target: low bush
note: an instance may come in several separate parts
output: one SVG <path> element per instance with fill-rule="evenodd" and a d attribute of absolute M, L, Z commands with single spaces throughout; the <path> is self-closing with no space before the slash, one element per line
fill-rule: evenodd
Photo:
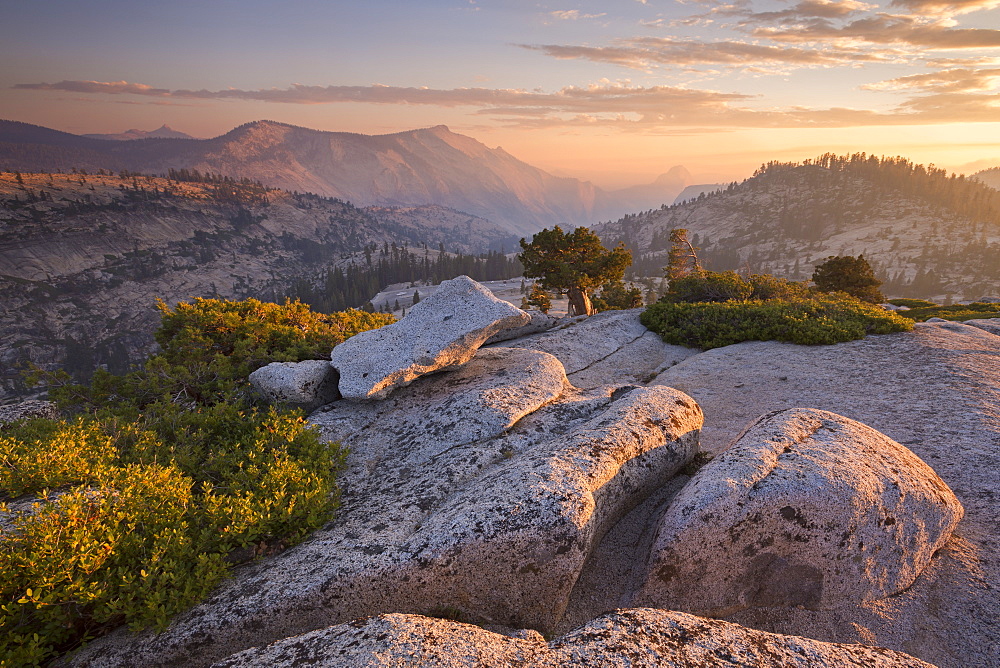
<path fill-rule="evenodd" d="M 60 409 L 77 416 L 66 420 L 31 420 L 6 427 L 0 436 L 0 500 L 31 494 L 39 499 L 29 512 L 12 513 L 0 536 L 0 665 L 40 665 L 119 625 L 164 627 L 171 615 L 197 602 L 224 576 L 236 550 L 247 555 L 284 548 L 326 522 L 337 503 L 336 477 L 346 455 L 338 444 L 323 443 L 298 412 L 255 406 L 247 390 L 246 374 L 273 360 L 292 361 L 329 355 L 332 346 L 356 333 L 392 322 L 392 316 L 355 311 L 326 315 L 317 314 L 295 301 L 283 305 L 198 299 L 171 310 L 161 303 L 163 326 L 156 334 L 163 351 L 149 359 L 143 368 L 118 377 L 99 371 L 89 385 L 73 385 L 65 374 L 43 374 Z"/>
<path fill-rule="evenodd" d="M 671 282 L 663 301 L 679 303 L 718 302 L 758 300 L 789 299 L 808 296 L 810 292 L 804 283 L 794 282 L 767 274 L 754 274 L 745 279 L 732 271 L 721 272 L 697 271 Z"/>
<path fill-rule="evenodd" d="M 895 299 L 889 299 L 886 303 L 897 306 L 911 308 L 916 308 L 934 306 L 938 306 L 933 302 L 921 299 L 905 298 L 897 298 Z"/>
<path fill-rule="evenodd" d="M 773 340 L 807 345 L 830 344 L 862 338 L 868 335 L 912 330 L 912 321 L 874 305 L 867 304 L 845 295 L 818 295 L 784 300 L 728 302 L 679 303 L 662 301 L 648 307 L 640 319 L 647 328 L 660 334 L 666 343 L 709 349 L 751 340 Z"/>
<path fill-rule="evenodd" d="M 977 302 L 970 304 L 959 304 L 948 306 L 939 306 L 935 305 L 918 307 L 912 307 L 908 310 L 899 312 L 902 316 L 917 321 L 924 321 L 934 317 L 954 321 L 963 321 L 973 319 L 979 319 L 1000 318 L 1000 304 L 992 303 Z"/>
<path fill-rule="evenodd" d="M 702 271 L 693 273 L 674 280 L 670 282 L 668 291 L 663 299 L 670 302 L 681 303 L 742 301 L 752 298 L 753 290 L 751 284 L 733 271 L 719 272 Z"/>

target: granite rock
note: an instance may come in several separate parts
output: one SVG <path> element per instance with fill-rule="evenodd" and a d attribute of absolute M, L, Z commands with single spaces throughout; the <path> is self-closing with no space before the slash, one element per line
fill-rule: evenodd
<path fill-rule="evenodd" d="M 889 597 L 910 586 L 949 537 L 963 514 L 962 506 L 944 482 L 913 453 L 870 427 L 822 410 L 792 409 L 765 416 L 745 431 L 728 450 L 702 468 L 672 502 L 660 522 L 650 558 L 647 577 L 635 600 L 639 604 L 682 610 L 722 617 L 747 607 L 794 606 L 819 609 Z"/>
<path fill-rule="evenodd" d="M 639 320 L 642 308 L 602 312 L 590 317 L 569 319 L 555 328 L 544 333 L 525 337 L 503 344 L 512 347 L 520 347 L 543 351 L 554 355 L 563 363 L 570 381 L 577 387 L 588 389 L 607 384 L 638 383 L 644 384 L 666 369 L 699 352 L 695 349 L 665 344 L 658 335 L 646 329 Z"/>
<path fill-rule="evenodd" d="M 14 422 L 21 419 L 42 418 L 54 419 L 56 415 L 55 405 L 51 402 L 43 400 L 29 400 L 18 403 L 0 406 L 0 430 L 5 424 Z"/>
<path fill-rule="evenodd" d="M 442 282 L 435 293 L 412 307 L 408 314 L 396 323 L 355 335 L 335 347 L 331 354 L 332 364 L 340 373 L 339 390 L 344 397 L 354 399 L 381 399 L 397 388 L 407 385 L 422 376 L 466 363 L 483 343 L 500 330 L 523 326 L 531 320 L 527 314 L 508 303 L 498 299 L 488 290 L 465 275 Z"/>
<path fill-rule="evenodd" d="M 484 349 L 463 369 L 420 379 L 382 403 L 342 400 L 311 416 L 328 438 L 338 438 L 350 451 L 347 471 L 342 475 L 343 502 L 334 521 L 294 548 L 239 571 L 203 603 L 177 617 L 163 634 L 144 633 L 135 638 L 122 631 L 91 644 L 72 659 L 76 665 L 205 665 L 243 649 L 367 615 L 394 612 L 427 614 L 446 607 L 485 623 L 551 630 L 564 611 L 586 560 L 607 529 L 683 467 L 696 452 L 702 411 L 688 396 L 669 388 L 624 387 L 583 393 L 567 385 L 560 363 L 546 353 L 517 349 Z"/>
<path fill-rule="evenodd" d="M 483 345 L 489 345 L 512 340 L 547 331 L 565 323 L 566 318 L 559 318 L 531 308 L 525 311 L 531 319 L 528 323 L 520 327 L 504 329 L 490 337 Z"/>
<path fill-rule="evenodd" d="M 433 666 L 437 668 L 510 668 L 528 666 L 540 668 L 651 668 L 678 667 L 757 668 L 761 666 L 781 666 L 787 668 L 934 668 L 929 664 L 892 650 L 856 645 L 834 644 L 758 631 L 722 621 L 706 619 L 682 613 L 648 609 L 626 609 L 605 615 L 547 644 L 540 636 L 519 637 L 492 632 L 473 625 L 415 615 L 389 614 L 352 621 L 235 654 L 215 664 L 212 668 L 239 668 L 308 666 L 315 668 L 381 668 L 413 666 Z"/>
<path fill-rule="evenodd" d="M 286 405 L 304 410 L 308 412 L 340 398 L 338 387 L 339 375 L 328 360 L 306 360 L 299 362 L 274 362 L 258 369 L 249 375 L 249 381 L 255 394 L 269 403 Z"/>
<path fill-rule="evenodd" d="M 995 335 L 1000 335 L 1000 318 L 989 318 L 985 319 L 979 319 L 965 320 L 962 324 L 966 326 L 970 326 L 978 328 Z"/>
<path fill-rule="evenodd" d="M 876 336 L 829 346 L 805 346 L 773 342 L 748 342 L 702 352 L 665 371 L 655 381 L 681 390 L 693 397 L 706 412 L 701 437 L 702 450 L 722 453 L 746 425 L 764 413 L 801 405 L 826 410 L 866 424 L 908 448 L 930 466 L 954 492 L 966 511 L 954 534 L 910 588 L 888 599 L 822 610 L 793 607 L 748 608 L 725 619 L 764 630 L 839 642 L 861 642 L 901 650 L 941 667 L 1000 666 L 1000 558 L 1000 481 L 994 472 L 1000 469 L 1000 336 L 960 323 L 917 323 L 912 332 Z"/>

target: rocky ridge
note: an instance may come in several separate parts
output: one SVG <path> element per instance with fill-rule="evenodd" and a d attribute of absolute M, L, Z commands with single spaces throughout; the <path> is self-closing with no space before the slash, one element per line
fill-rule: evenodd
<path fill-rule="evenodd" d="M 82 137 L 24 123 L 0 120 L 0 169 L 27 171 L 120 169 L 155 174 L 165 173 L 170 168 L 185 168 L 260 181 L 268 186 L 338 198 L 363 206 L 411 208 L 434 204 L 483 218 L 517 236 L 529 235 L 552 224 L 582 225 L 671 201 L 691 177 L 678 166 L 651 184 L 618 191 L 606 191 L 585 180 L 556 176 L 517 159 L 499 147 L 491 148 L 470 137 L 452 132 L 444 125 L 376 136 L 342 132 L 326 132 L 269 121 L 250 122 L 212 139 L 145 139 L 141 141 L 112 141 Z"/>
<path fill-rule="evenodd" d="M 268 202 L 219 201 L 213 184 L 172 181 L 168 179 L 111 175 L 0 173 L 0 356 L 0 404 L 32 393 L 22 382 L 19 369 L 27 360 L 49 369 L 62 368 L 81 378 L 102 364 L 119 373 L 153 349 L 152 334 L 160 322 L 155 299 L 162 298 L 170 304 L 196 297 L 279 299 L 290 292 L 298 280 L 321 285 L 328 269 L 367 266 L 373 254 L 377 261 L 384 249 L 403 249 L 417 261 L 435 262 L 445 241 L 449 251 L 478 252 L 490 244 L 511 245 L 507 234 L 481 221 L 469 227 L 469 218 L 427 207 L 411 213 L 404 224 L 381 219 L 344 202 L 271 190 L 264 192 Z M 366 293 L 351 305 L 359 306 L 371 295 Z"/>
<path fill-rule="evenodd" d="M 307 665 L 451 665 L 536 663 L 540 665 L 692 665 L 750 666 L 769 661 L 789 665 L 998 665 L 995 543 L 995 460 L 1000 449 L 996 393 L 1000 339 L 984 329 L 948 323 L 917 326 L 917 331 L 816 348 L 773 343 L 751 366 L 742 363 L 750 343 L 675 358 L 668 347 L 639 370 L 639 359 L 617 379 L 615 362 L 645 342 L 634 311 L 602 314 L 532 337 L 550 350 L 546 353 L 521 339 L 478 350 L 467 365 L 420 378 L 377 401 L 337 400 L 313 413 L 310 420 L 351 449 L 340 515 L 303 544 L 241 569 L 202 604 L 180 615 L 162 635 L 117 633 L 91 645 L 69 661 L 75 665 Z M 822 438 L 792 438 L 805 463 L 829 471 L 829 481 L 813 475 L 813 489 L 823 498 L 868 463 L 822 454 L 865 445 L 870 461 L 864 489 L 903 490 L 879 497 L 877 512 L 858 514 L 853 534 L 865 541 L 828 541 L 844 529 L 778 492 L 760 492 L 760 509 L 828 544 L 832 561 L 863 559 L 873 532 L 902 537 L 931 516 L 908 503 L 921 494 L 898 485 L 925 485 L 943 520 L 919 552 L 882 550 L 880 568 L 897 564 L 907 578 L 888 588 L 838 589 L 829 604 L 801 600 L 830 576 L 781 579 L 786 595 L 751 598 L 720 622 L 668 611 L 685 603 L 645 588 L 666 544 L 641 537 L 683 511 L 690 496 L 727 478 L 726 463 L 756 466 L 745 446 L 770 440 L 782 419 Z M 727 454 L 688 477 L 683 468 L 696 453 L 703 425 L 701 408 L 692 397 L 706 404 L 705 446 L 723 451 L 727 437 L 780 404 L 876 415 L 884 404 L 896 404 L 900 411 L 881 420 L 909 419 L 888 435 L 824 410 L 787 411 L 755 424 Z M 566 369 L 596 369 L 607 360 L 605 384 L 577 390 L 567 379 Z M 901 358 L 907 374 L 927 390 L 901 402 Z M 823 570 L 794 550 L 780 556 L 793 568 Z M 761 525 L 746 534 L 759 538 L 758 553 L 780 529 Z M 885 381 L 884 397 L 851 384 L 860 378 Z M 738 546 L 727 569 L 752 565 L 754 555 Z M 817 364 L 809 360 L 846 359 L 853 355 L 870 368 Z M 595 345 L 558 347 L 557 341 L 572 331 Z M 742 390 L 741 377 L 753 383 L 728 412 L 722 396 Z M 461 616 L 502 634 L 426 616 Z M 696 539 L 685 542 L 701 562 L 710 562 Z M 961 512 L 948 487 L 965 507 L 966 517 L 948 537 Z M 535 631 L 565 634 L 545 644 Z M 765 594 L 782 589 L 764 578 Z M 831 512 L 851 502 L 831 499 Z M 909 448 L 934 466 L 941 480 Z"/>

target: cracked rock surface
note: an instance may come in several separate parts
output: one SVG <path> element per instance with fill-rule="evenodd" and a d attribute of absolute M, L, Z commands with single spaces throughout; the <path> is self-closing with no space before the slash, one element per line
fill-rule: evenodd
<path fill-rule="evenodd" d="M 864 646 L 826 643 L 799 637 L 778 635 L 749 629 L 723 621 L 706 619 L 682 613 L 648 609 L 627 609 L 602 616 L 549 643 L 536 634 L 503 635 L 467 624 L 413 615 L 388 614 L 334 626 L 263 647 L 244 651 L 215 664 L 212 668 L 254 668 L 258 666 L 308 666 L 316 668 L 382 668 L 410 666 L 433 666 L 437 668 L 468 668 L 472 666 L 554 668 L 668 668 L 672 667 L 755 668 L 775 665 L 788 668 L 934 668 L 929 664 L 896 651 Z"/>
<path fill-rule="evenodd" d="M 798 607 L 750 607 L 725 619 L 764 630 L 839 642 L 860 642 L 898 649 L 943 667 L 1000 666 L 1000 479 L 995 472 L 1000 471 L 1000 337 L 973 325 L 958 323 L 918 323 L 912 332 L 875 336 L 830 346 L 802 346 L 772 342 L 748 342 L 703 352 L 667 370 L 654 381 L 680 389 L 695 398 L 705 411 L 706 423 L 701 436 L 703 450 L 723 452 L 744 427 L 763 414 L 798 406 L 827 410 L 868 425 L 906 447 L 935 470 L 963 505 L 966 514 L 951 537 L 912 586 L 893 597 L 829 610 L 810 610 Z"/>
<path fill-rule="evenodd" d="M 339 438 L 350 450 L 349 467 L 343 478 L 343 504 L 335 520 L 289 551 L 241 570 L 201 604 L 177 617 L 163 634 L 144 633 L 136 637 L 119 632 L 89 646 L 73 659 L 75 665 L 205 665 L 243 649 L 367 615 L 389 612 L 430 613 L 443 608 L 458 610 L 469 618 L 509 626 L 551 630 L 565 610 L 578 577 L 592 551 L 610 527 L 681 468 L 694 456 L 703 413 L 693 400 L 672 388 L 629 387 L 581 392 L 566 384 L 562 366 L 553 356 L 537 351 L 498 348 L 483 350 L 461 370 L 422 379 L 383 402 L 339 402 L 313 417 L 329 437 Z"/>
<path fill-rule="evenodd" d="M 748 607 L 795 607 L 819 609 L 886 598 L 910 586 L 949 537 L 963 514 L 961 505 L 944 482 L 909 450 L 867 426 L 828 412 L 811 409 L 790 409 L 765 416 L 745 431 L 730 448 L 701 469 L 673 500 L 660 521 L 650 557 L 646 579 L 635 603 L 720 617 Z"/>
<path fill-rule="evenodd" d="M 941 323 L 918 325 L 914 332 L 819 347 L 753 342 L 705 352 L 668 346 L 641 329 L 636 311 L 601 314 L 478 352 L 463 366 L 417 379 L 381 401 L 341 400 L 310 416 L 329 438 L 340 438 L 351 450 L 340 514 L 305 543 L 240 569 L 202 604 L 176 618 L 164 634 L 117 632 L 88 646 L 69 662 L 97 666 L 313 665 L 846 666 L 1000 666 L 999 502 L 1000 434 L 1000 339 L 986 326 Z M 642 582 L 656 528 L 689 480 L 678 472 L 698 448 L 698 431 L 707 448 L 720 453 L 758 416 L 799 406 L 828 410 L 869 425 L 911 450 L 936 470 L 965 507 L 966 517 L 912 585 L 893 595 L 816 610 L 802 605 L 754 605 L 716 621 L 658 609 L 609 610 L 628 603 Z M 418 615 L 455 615 L 496 628 L 523 628 L 507 636 Z M 777 505 L 778 516 L 797 531 L 811 517 L 783 510 Z M 547 644 L 533 628 L 554 634 L 577 629 Z"/>
<path fill-rule="evenodd" d="M 666 369 L 699 352 L 695 349 L 665 344 L 658 335 L 646 329 L 638 320 L 643 308 L 617 311 L 606 311 L 586 318 L 576 319 L 546 332 L 509 342 L 503 345 L 527 348 L 551 353 L 561 361 L 571 382 L 579 388 L 594 388 L 606 384 L 639 383 L 644 384 Z"/>

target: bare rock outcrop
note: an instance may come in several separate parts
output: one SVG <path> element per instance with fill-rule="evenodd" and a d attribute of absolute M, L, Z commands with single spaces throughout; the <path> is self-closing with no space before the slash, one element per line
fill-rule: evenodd
<path fill-rule="evenodd" d="M 964 509 L 944 482 L 913 453 L 872 428 L 823 410 L 792 409 L 765 416 L 745 431 L 728 450 L 700 470 L 674 500 L 661 520 L 650 558 L 648 576 L 635 602 L 721 617 L 747 607 L 798 606 L 814 610 L 885 598 L 908 588 L 950 536 Z"/>
<path fill-rule="evenodd" d="M 767 631 L 806 636 L 832 642 L 862 642 L 900 650 L 942 667 L 1000 666 L 1000 558 L 1000 502 L 1000 407 L 1000 337 L 966 323 L 917 323 L 912 332 L 876 336 L 831 346 L 804 346 L 773 342 L 747 342 L 703 352 L 672 367 L 654 380 L 685 392 L 698 401 L 706 416 L 701 436 L 702 449 L 715 453 L 724 451 L 745 426 L 762 414 L 801 405 L 829 411 L 868 425 L 908 448 L 934 469 L 960 500 L 966 512 L 954 534 L 910 588 L 887 599 L 825 610 L 790 607 L 748 608 L 725 619 Z"/>
<path fill-rule="evenodd" d="M 56 412 L 55 405 L 51 402 L 43 400 L 28 400 L 13 404 L 0 406 L 0 428 L 9 423 L 24 419 L 39 418 L 56 418 Z"/>
<path fill-rule="evenodd" d="M 471 666 L 557 668 L 664 668 L 675 667 L 756 668 L 762 666 L 781 666 L 787 668 L 934 668 L 929 664 L 901 653 L 874 647 L 830 643 L 757 631 L 722 621 L 706 619 L 678 612 L 644 609 L 627 609 L 601 616 L 576 630 L 547 644 L 541 636 L 532 632 L 504 635 L 467 624 L 415 615 L 386 614 L 334 626 L 239 653 L 215 664 L 212 668 L 239 668 L 308 666 L 314 668 L 382 668 L 412 666 L 434 666 L 438 668 L 467 668 Z"/>
<path fill-rule="evenodd" d="M 512 341 L 503 345 L 527 348 L 551 353 L 561 361 L 571 382 L 579 388 L 593 388 L 601 385 L 636 382 L 645 383 L 666 369 L 699 352 L 695 349 L 665 344 L 660 337 L 643 326 L 639 320 L 642 309 L 617 311 L 607 311 L 585 318 L 574 318 L 546 332 Z"/>
<path fill-rule="evenodd" d="M 255 394 L 269 403 L 283 404 L 303 409 L 308 412 L 340 398 L 338 387 L 339 376 L 328 360 L 306 360 L 299 362 L 273 362 L 252 372 L 248 379 Z"/>
<path fill-rule="evenodd" d="M 341 400 L 310 417 L 329 439 L 339 439 L 350 451 L 338 517 L 303 544 L 240 571 L 201 604 L 177 617 L 164 633 L 130 636 L 121 631 L 88 647 L 74 659 L 76 665 L 206 665 L 243 649 L 368 615 L 393 612 L 430 614 L 445 607 L 486 623 L 551 630 L 565 610 L 578 577 L 593 549 L 612 525 L 683 467 L 696 454 L 702 411 L 687 395 L 669 388 L 630 387 L 579 392 L 567 384 L 562 366 L 554 357 L 536 350 L 485 348 L 461 369 L 423 378 L 381 402 Z"/>
<path fill-rule="evenodd" d="M 391 325 L 358 334 L 334 347 L 330 358 L 340 375 L 339 390 L 344 397 L 354 399 L 379 399 L 422 376 L 466 363 L 484 342 L 500 330 L 522 326 L 530 322 L 530 316 L 512 305 L 496 298 L 491 292 L 465 275 L 441 283 L 433 295 L 415 305 L 405 318 Z"/>
<path fill-rule="evenodd" d="M 1000 335 L 1000 318 L 988 318 L 986 319 L 975 319 L 964 321 L 964 326 L 972 326 L 983 330 L 995 335 Z"/>

